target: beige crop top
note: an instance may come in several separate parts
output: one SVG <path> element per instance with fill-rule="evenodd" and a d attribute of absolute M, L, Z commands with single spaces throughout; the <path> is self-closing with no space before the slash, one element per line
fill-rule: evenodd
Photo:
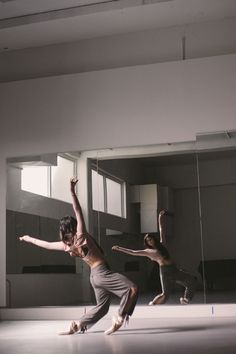
<path fill-rule="evenodd" d="M 76 237 L 74 243 L 70 248 L 70 252 L 72 256 L 74 256 L 82 258 L 87 264 L 92 265 L 96 262 L 101 261 L 101 263 L 105 262 L 104 254 L 103 254 L 102 250 L 95 240 L 90 234 L 86 233 L 75 236 Z"/>

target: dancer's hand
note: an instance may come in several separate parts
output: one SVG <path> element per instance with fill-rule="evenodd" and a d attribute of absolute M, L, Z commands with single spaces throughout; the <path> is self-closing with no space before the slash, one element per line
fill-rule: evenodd
<path fill-rule="evenodd" d="M 164 215 L 166 215 L 166 211 L 165 210 L 161 210 L 159 214 L 159 218 L 160 217 Z"/>
<path fill-rule="evenodd" d="M 120 247 L 116 245 L 115 244 L 112 248 L 113 251 L 119 251 L 119 249 Z"/>
<path fill-rule="evenodd" d="M 20 241 L 30 242 L 31 238 L 29 235 L 24 235 L 20 237 L 19 238 Z"/>
<path fill-rule="evenodd" d="M 72 192 L 76 191 L 75 190 L 75 187 L 78 181 L 79 180 L 75 177 L 72 177 L 70 180 L 71 193 Z"/>
<path fill-rule="evenodd" d="M 160 210 L 159 217 L 160 217 L 164 215 L 167 216 L 174 216 L 174 213 L 167 210 L 162 210 L 161 212 Z"/>

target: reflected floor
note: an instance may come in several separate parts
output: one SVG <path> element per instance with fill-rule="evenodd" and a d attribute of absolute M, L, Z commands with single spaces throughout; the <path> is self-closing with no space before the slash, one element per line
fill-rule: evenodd
<path fill-rule="evenodd" d="M 196 292 L 194 297 L 192 301 L 190 302 L 193 304 L 200 304 L 205 303 L 209 304 L 216 303 L 236 303 L 236 290 L 224 291 L 216 290 L 212 290 L 214 291 L 207 291 L 205 295 L 202 291 Z M 168 304 L 177 304 L 179 303 L 179 299 L 182 295 L 182 293 L 177 293 L 173 295 L 172 295 L 168 301 Z M 151 299 L 155 296 L 155 293 L 151 293 L 153 294 L 148 294 L 148 297 L 146 294 L 140 297 L 140 304 L 145 303 Z"/>
<path fill-rule="evenodd" d="M 236 303 L 236 290 L 225 291 L 215 290 L 213 291 L 207 291 L 205 295 L 202 291 L 199 291 L 195 293 L 194 297 L 191 302 L 191 304 L 213 304 L 217 303 L 221 304 L 230 303 Z M 137 304 L 143 305 L 147 305 L 157 294 L 154 292 L 146 294 L 140 294 L 138 300 Z M 176 293 L 171 295 L 166 304 L 167 305 L 178 305 L 179 303 L 179 298 L 184 295 L 182 294 L 184 293 Z M 114 298 L 112 303 L 118 303 L 120 299 Z"/>
<path fill-rule="evenodd" d="M 213 290 L 211 291 L 207 291 L 205 295 L 202 291 L 197 291 L 194 296 L 190 304 L 236 304 L 236 290 L 230 290 L 226 291 L 220 290 Z M 46 305 L 42 305 L 41 307 L 55 306 L 71 307 L 78 306 L 90 306 L 95 305 L 95 299 L 94 301 L 63 303 L 59 305 L 54 305 L 50 304 Z M 154 292 L 149 292 L 151 293 L 139 294 L 137 305 L 148 305 L 151 300 L 158 294 Z M 172 294 L 166 303 L 166 305 L 180 305 L 179 298 L 183 296 L 183 292 L 179 292 Z M 113 296 L 111 304 L 119 304 L 119 298 Z M 9 308 L 16 308 L 19 306 L 9 306 Z M 40 307 L 36 305 L 34 306 L 31 305 L 30 307 Z"/>

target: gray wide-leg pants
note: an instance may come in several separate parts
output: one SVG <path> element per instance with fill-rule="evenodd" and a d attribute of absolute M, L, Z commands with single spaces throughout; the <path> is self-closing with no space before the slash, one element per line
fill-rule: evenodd
<path fill-rule="evenodd" d="M 184 297 L 190 300 L 193 298 L 196 286 L 196 280 L 193 275 L 190 274 L 184 271 L 177 268 L 176 265 L 172 264 L 168 265 L 160 266 L 160 277 L 162 288 L 162 292 L 167 296 L 169 296 L 171 292 L 172 292 L 174 288 L 174 284 L 177 283 L 181 285 L 185 288 L 184 295 Z"/>
<path fill-rule="evenodd" d="M 95 293 L 96 302 L 96 306 L 89 310 L 86 314 L 82 316 L 79 321 L 82 327 L 89 326 L 93 325 L 99 320 L 106 315 L 109 309 L 111 298 L 111 294 L 114 294 L 120 298 L 121 298 L 120 305 L 118 313 L 122 316 L 131 316 L 135 307 L 137 299 L 137 295 L 134 299 L 130 305 L 126 306 L 129 298 L 130 288 L 138 288 L 135 284 L 122 274 L 116 273 L 108 269 L 106 265 L 99 265 L 91 270 L 90 281 Z"/>

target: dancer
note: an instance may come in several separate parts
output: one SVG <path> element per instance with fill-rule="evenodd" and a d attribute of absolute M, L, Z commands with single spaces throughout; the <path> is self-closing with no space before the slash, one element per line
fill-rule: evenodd
<path fill-rule="evenodd" d="M 71 323 L 69 331 L 60 333 L 61 334 L 73 334 L 77 332 L 83 333 L 90 327 L 108 313 L 112 293 L 121 298 L 118 316 L 113 317 L 112 325 L 105 333 L 109 335 L 118 330 L 122 325 L 132 314 L 136 304 L 137 298 L 137 289 L 136 285 L 123 275 L 111 271 L 106 261 L 103 251 L 94 238 L 87 232 L 81 207 L 75 191 L 75 187 L 78 181 L 75 177 L 70 179 L 70 187 L 72 198 L 72 203 L 76 218 L 69 216 L 64 217 L 60 221 L 60 237 L 61 241 L 57 242 L 48 242 L 25 235 L 19 238 L 22 241 L 28 242 L 40 247 L 51 250 L 64 251 L 75 257 L 79 257 L 91 268 L 90 277 L 90 281 L 95 293 L 96 302 L 96 306 L 81 317 L 77 323 L 74 321 Z"/>
<path fill-rule="evenodd" d="M 168 251 L 164 244 L 166 244 L 164 236 L 163 227 L 163 219 L 164 215 L 169 216 L 174 215 L 163 210 L 159 213 L 158 220 L 160 235 L 160 242 L 152 235 L 146 234 L 144 238 L 144 244 L 146 248 L 142 250 L 135 250 L 122 247 L 118 246 L 113 246 L 112 250 L 121 252 L 126 253 L 133 256 L 145 256 L 159 264 L 161 285 L 162 287 L 162 293 L 157 295 L 153 300 L 149 302 L 149 305 L 153 305 L 164 304 L 169 298 L 170 294 L 173 290 L 175 282 L 185 287 L 184 297 L 180 297 L 180 304 L 188 304 L 193 297 L 195 289 L 196 283 L 196 278 L 188 273 L 184 271 L 177 268 L 177 267 L 171 259 Z"/>

